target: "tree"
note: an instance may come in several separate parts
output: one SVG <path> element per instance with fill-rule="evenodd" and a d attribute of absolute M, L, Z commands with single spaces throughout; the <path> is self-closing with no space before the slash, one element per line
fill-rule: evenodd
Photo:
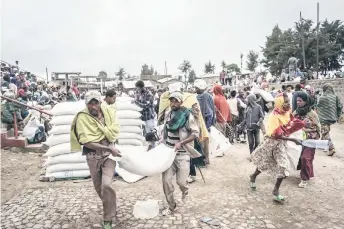
<path fill-rule="evenodd" d="M 240 69 L 237 64 L 233 64 L 235 63 L 228 65 L 226 67 L 228 71 L 233 72 L 240 73 Z"/>
<path fill-rule="evenodd" d="M 191 70 L 189 74 L 188 81 L 190 84 L 193 84 L 196 79 L 196 74 L 194 70 Z"/>
<path fill-rule="evenodd" d="M 224 60 L 221 62 L 221 66 L 223 70 L 224 72 L 227 67 L 227 65 L 225 61 Z"/>
<path fill-rule="evenodd" d="M 315 68 L 316 66 L 316 52 L 317 48 L 316 29 L 316 24 L 309 20 L 303 19 L 295 23 L 294 27 L 283 31 L 276 25 L 273 29 L 271 35 L 267 36 L 265 45 L 262 49 L 264 58 L 261 62 L 269 69 L 272 74 L 280 74 L 282 69 L 286 68 L 288 60 L 294 52 L 296 58 L 299 59 L 299 66 L 302 70 L 302 67 Z M 344 60 L 344 29 L 343 22 L 339 20 L 331 21 L 325 20 L 319 24 L 319 66 L 321 71 L 336 70 L 340 69 Z M 303 66 L 302 41 L 302 35 L 304 40 L 306 66 Z"/>
<path fill-rule="evenodd" d="M 209 73 L 213 73 L 214 75 L 215 71 L 215 65 L 212 64 L 210 60 L 209 62 L 205 64 L 205 68 L 204 71 L 207 75 Z"/>
<path fill-rule="evenodd" d="M 192 66 L 190 62 L 191 61 L 185 60 L 184 60 L 182 64 L 179 66 L 179 70 L 184 74 L 184 82 L 188 81 L 187 80 L 188 73 L 189 73 Z"/>
<path fill-rule="evenodd" d="M 248 70 L 252 71 L 253 73 L 255 70 L 257 66 L 258 68 L 258 63 L 259 63 L 258 61 L 259 55 L 258 53 L 252 50 L 250 50 L 247 56 L 247 60 L 246 62 Z"/>
<path fill-rule="evenodd" d="M 146 64 L 142 65 L 141 71 L 141 75 L 153 75 L 154 73 L 154 69 L 152 65 L 150 67 Z"/>
<path fill-rule="evenodd" d="M 122 67 L 120 67 L 118 72 L 115 73 L 115 74 L 118 78 L 120 81 L 124 79 L 126 73 L 125 72 L 124 68 Z"/>
<path fill-rule="evenodd" d="M 105 71 L 101 71 L 98 73 L 98 77 L 103 77 L 102 78 L 102 79 L 106 79 L 107 77 L 107 73 Z M 98 82 L 100 82 L 100 78 L 98 78 L 97 81 Z"/>

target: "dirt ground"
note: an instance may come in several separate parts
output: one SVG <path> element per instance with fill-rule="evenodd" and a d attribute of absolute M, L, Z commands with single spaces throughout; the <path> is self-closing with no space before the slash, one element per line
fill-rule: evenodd
<path fill-rule="evenodd" d="M 18 152 L 18 149 L 1 150 L 1 204 L 5 203 L 15 195 L 20 192 L 28 186 L 30 187 L 32 182 L 37 182 L 37 177 L 39 174 L 42 163 L 41 159 L 41 154 L 37 153 L 29 152 Z"/>

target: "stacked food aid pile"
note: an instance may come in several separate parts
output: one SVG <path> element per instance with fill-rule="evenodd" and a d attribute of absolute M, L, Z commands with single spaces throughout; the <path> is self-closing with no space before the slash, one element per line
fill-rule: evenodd
<path fill-rule="evenodd" d="M 52 129 L 49 133 L 50 135 L 45 143 L 49 148 L 45 155 L 47 159 L 45 163 L 46 169 L 45 177 L 49 178 L 52 177 L 56 179 L 68 179 L 85 178 L 90 176 L 90 174 L 86 160 L 86 156 L 82 156 L 82 152 L 71 152 L 70 145 L 70 129 L 75 115 L 86 107 L 84 101 L 79 101 L 77 102 L 65 102 L 57 104 L 51 111 L 53 117 L 51 121 Z M 121 126 L 118 138 L 118 143 L 117 147 L 121 147 L 124 151 L 129 152 L 134 146 L 136 152 L 147 152 L 147 146 L 144 146 L 144 138 L 142 135 L 142 125 L 144 124 L 141 120 L 140 108 L 131 102 L 129 98 L 123 99 L 119 98 L 115 105 L 117 117 Z M 133 174 L 116 165 L 116 171 L 126 182 L 130 183 L 135 182 L 143 178 L 144 176 Z"/>
<path fill-rule="evenodd" d="M 46 166 L 46 177 L 53 177 L 57 179 L 74 178 L 84 178 L 90 176 L 90 173 L 87 165 L 86 158 L 81 152 L 75 152 L 71 153 L 70 144 L 70 131 L 73 120 L 75 116 L 79 111 L 83 110 L 86 106 L 84 101 L 80 101 L 76 102 L 63 102 L 56 105 L 51 111 L 53 115 L 51 122 L 52 128 L 50 132 L 49 131 L 50 136 L 44 144 L 50 147 L 44 156 L 48 157 L 45 164 Z"/>
<path fill-rule="evenodd" d="M 141 115 L 140 111 L 143 110 L 138 106 L 132 103 L 132 98 L 128 97 L 118 97 L 116 103 L 116 115 L 118 119 L 120 126 L 120 133 L 118 137 L 118 145 L 123 146 L 143 146 L 145 142 L 145 138 L 143 136 L 142 125 L 143 127 L 144 123 L 141 119 Z"/>

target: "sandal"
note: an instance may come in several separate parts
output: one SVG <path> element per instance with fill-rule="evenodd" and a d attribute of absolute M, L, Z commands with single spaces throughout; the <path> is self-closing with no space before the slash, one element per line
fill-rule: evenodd
<path fill-rule="evenodd" d="M 283 204 L 285 200 L 285 198 L 281 195 L 276 195 L 278 196 L 274 195 L 273 199 L 275 202 L 282 203 Z"/>

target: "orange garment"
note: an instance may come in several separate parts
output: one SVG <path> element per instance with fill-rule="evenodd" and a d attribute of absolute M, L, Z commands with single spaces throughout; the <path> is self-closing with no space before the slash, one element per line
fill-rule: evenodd
<path fill-rule="evenodd" d="M 216 112 L 216 121 L 220 123 L 224 123 L 232 120 L 229 104 L 228 104 L 224 95 L 223 94 L 221 85 L 215 85 L 213 89 L 213 92 L 215 96 L 214 99 L 215 108 Z"/>

